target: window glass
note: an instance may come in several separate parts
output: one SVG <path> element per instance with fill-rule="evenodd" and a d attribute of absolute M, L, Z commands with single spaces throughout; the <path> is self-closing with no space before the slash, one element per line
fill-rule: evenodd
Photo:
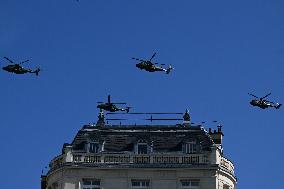
<path fill-rule="evenodd" d="M 98 185 L 99 187 L 100 183 L 100 180 L 93 180 L 92 183 L 92 185 Z"/>
<path fill-rule="evenodd" d="M 132 185 L 132 189 L 149 189 L 149 186 L 150 180 L 145 180 L 141 179 L 141 180 L 134 179 L 130 182 L 132 183 L 131 187 Z"/>
<path fill-rule="evenodd" d="M 197 145 L 194 143 L 185 143 L 184 145 L 183 152 L 185 153 L 189 153 L 187 154 L 192 153 L 196 153 L 197 151 Z"/>
<path fill-rule="evenodd" d="M 83 184 L 86 185 L 91 185 L 91 180 L 83 180 Z"/>
<path fill-rule="evenodd" d="M 138 144 L 138 154 L 147 154 L 147 144 Z"/>
<path fill-rule="evenodd" d="M 96 179 L 83 179 L 83 182 L 82 189 L 100 189 L 100 180 Z"/>
<path fill-rule="evenodd" d="M 89 146 L 89 152 L 94 153 L 98 153 L 99 151 L 99 144 L 97 143 L 90 143 Z"/>
<path fill-rule="evenodd" d="M 199 189 L 199 180 L 183 179 L 185 180 L 180 180 L 180 188 L 183 189 Z"/>

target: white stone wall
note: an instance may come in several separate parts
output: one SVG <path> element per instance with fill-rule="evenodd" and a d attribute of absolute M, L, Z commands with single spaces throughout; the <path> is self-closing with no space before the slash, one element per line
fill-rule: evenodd
<path fill-rule="evenodd" d="M 233 188 L 235 184 L 232 180 L 227 177 L 226 174 L 220 173 L 215 169 L 149 169 L 108 169 L 86 168 L 73 168 L 67 167 L 60 170 L 54 172 L 47 177 L 48 186 L 52 186 L 53 183 L 58 183 L 58 189 L 81 189 L 82 181 L 83 178 L 97 179 L 101 179 L 101 189 L 131 189 L 131 179 L 150 179 L 150 189 L 179 189 L 179 179 L 200 179 L 200 189 L 222 189 L 224 184 L 228 184 Z"/>

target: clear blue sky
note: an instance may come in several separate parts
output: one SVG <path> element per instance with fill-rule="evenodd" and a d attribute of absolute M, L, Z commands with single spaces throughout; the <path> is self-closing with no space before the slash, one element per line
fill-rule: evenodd
<path fill-rule="evenodd" d="M 183 112 L 189 107 L 193 122 L 218 120 L 223 126 L 225 155 L 235 163 L 239 189 L 251 188 L 266 189 L 283 187 L 284 164 L 283 159 L 284 107 L 278 110 L 272 109 L 264 110 L 250 106 L 248 91 L 260 97 L 272 91 L 269 100 L 284 103 L 284 45 L 284 2 L 280 0 L 196 1 L 145 0 L 141 1 L 129 0 L 59 0 L 0 0 L 0 57 L 6 56 L 16 61 L 31 59 L 25 66 L 33 68 L 39 66 L 43 69 L 39 77 L 32 75 L 14 75 L 0 70 L 0 102 L 1 188 L 39 189 L 41 171 L 53 157 L 61 153 L 62 143 L 71 142 L 76 133 L 85 123 L 96 122 L 98 111 L 95 102 L 105 100 L 110 93 L 115 101 L 127 101 L 134 111 Z M 153 52 L 157 52 L 156 62 L 174 65 L 175 69 L 169 76 L 163 73 L 149 73 L 136 69 L 135 64 L 131 57 L 148 58 Z M 1 57 L 0 66 L 4 66 L 7 62 Z M 216 124 L 209 123 L 205 127 L 216 127 Z"/>

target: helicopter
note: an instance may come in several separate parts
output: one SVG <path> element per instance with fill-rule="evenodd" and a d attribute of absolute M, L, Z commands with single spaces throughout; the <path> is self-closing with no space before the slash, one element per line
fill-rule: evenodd
<path fill-rule="evenodd" d="M 110 111 L 108 112 L 124 111 L 127 113 L 128 113 L 131 107 L 121 108 L 117 107 L 116 104 L 127 104 L 125 103 L 115 103 L 111 102 L 110 97 L 110 95 L 108 95 L 108 102 L 104 103 L 103 102 L 99 102 L 98 101 L 99 105 L 97 105 L 97 109 L 98 108 L 101 110 Z"/>
<path fill-rule="evenodd" d="M 280 108 L 282 104 L 276 103 L 266 100 L 264 99 L 270 95 L 272 94 L 270 93 L 261 98 L 258 97 L 252 94 L 248 93 L 250 95 L 258 99 L 254 99 L 250 101 L 250 104 L 253 106 L 257 106 L 263 109 L 265 109 L 269 107 L 273 107 L 277 109 L 279 109 Z"/>
<path fill-rule="evenodd" d="M 144 60 L 136 58 L 132 58 L 132 59 L 140 61 L 137 65 L 136 63 L 136 67 L 142 70 L 143 69 L 149 72 L 163 71 L 167 74 L 168 74 L 174 69 L 170 64 L 168 68 L 165 68 L 161 67 L 166 64 L 159 64 L 162 65 L 162 66 L 158 66 L 157 63 L 152 62 L 152 60 L 156 55 L 156 51 L 149 60 Z"/>
<path fill-rule="evenodd" d="M 20 63 L 14 63 L 13 61 L 6 57 L 3 58 L 7 60 L 12 64 L 6 66 L 2 68 L 3 70 L 17 74 L 34 73 L 35 73 L 37 77 L 38 76 L 40 71 L 40 70 L 38 67 L 36 70 L 26 69 L 21 66 L 21 64 L 28 62 L 30 60 L 26 60 Z"/>

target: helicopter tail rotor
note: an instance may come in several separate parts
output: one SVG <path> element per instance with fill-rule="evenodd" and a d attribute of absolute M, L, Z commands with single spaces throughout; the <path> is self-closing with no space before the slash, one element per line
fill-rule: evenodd
<path fill-rule="evenodd" d="M 170 64 L 169 66 L 166 70 L 166 74 L 168 74 L 174 69 Z"/>
<path fill-rule="evenodd" d="M 40 71 L 41 71 L 40 68 L 37 68 L 35 71 L 36 76 L 38 76 Z"/>
<path fill-rule="evenodd" d="M 129 111 L 131 107 L 126 107 L 125 109 L 127 114 L 128 112 L 129 114 Z"/>
<path fill-rule="evenodd" d="M 275 108 L 278 109 L 282 106 L 282 104 L 276 103 Z"/>

